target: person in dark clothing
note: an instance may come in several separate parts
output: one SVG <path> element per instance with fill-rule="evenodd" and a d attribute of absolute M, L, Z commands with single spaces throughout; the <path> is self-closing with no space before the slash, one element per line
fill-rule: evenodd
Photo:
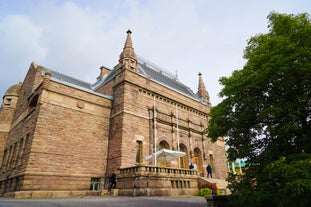
<path fill-rule="evenodd" d="M 209 163 L 206 168 L 207 172 L 207 178 L 210 176 L 212 179 L 212 169 Z"/>
<path fill-rule="evenodd" d="M 116 174 L 113 172 L 110 178 L 110 184 L 109 191 L 110 191 L 116 187 L 117 181 Z"/>
<path fill-rule="evenodd" d="M 189 169 L 193 169 L 194 167 L 195 166 L 191 163 L 189 167 Z"/>

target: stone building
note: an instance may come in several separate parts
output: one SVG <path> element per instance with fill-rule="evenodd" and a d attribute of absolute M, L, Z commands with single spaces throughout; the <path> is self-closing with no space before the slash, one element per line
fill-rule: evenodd
<path fill-rule="evenodd" d="M 94 84 L 84 82 L 36 64 L 32 62 L 23 82 L 9 88 L 3 97 L 3 101 L 0 111 L 0 195 L 23 197 L 49 197 L 83 195 L 92 192 L 103 192 L 107 187 L 107 178 L 113 171 L 118 175 L 118 195 L 170 195 L 193 194 L 198 191 L 198 181 L 207 175 L 205 168 L 208 163 L 212 164 L 214 178 L 211 182 L 220 182 L 225 180 L 227 172 L 224 142 L 221 138 L 215 143 L 211 143 L 204 133 L 209 118 L 208 114 L 211 106 L 208 94 L 200 74 L 197 94 L 193 93 L 188 87 L 178 81 L 177 77 L 136 56 L 132 43 L 130 30 L 128 31 L 124 47 L 120 55 L 118 64 L 112 69 L 101 67 L 99 76 Z M 184 152 L 185 156 L 170 162 L 155 159 L 145 160 L 147 156 L 162 149 L 167 149 Z M 191 162 L 196 165 L 196 170 L 189 170 L 188 167 Z"/>

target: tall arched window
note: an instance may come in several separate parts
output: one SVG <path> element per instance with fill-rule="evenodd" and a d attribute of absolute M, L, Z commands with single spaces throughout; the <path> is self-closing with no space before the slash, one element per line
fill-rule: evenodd
<path fill-rule="evenodd" d="M 142 163 L 142 141 L 136 141 L 136 163 Z"/>
<path fill-rule="evenodd" d="M 190 164 L 190 162 L 188 166 L 187 164 L 187 155 L 188 155 L 186 146 L 183 144 L 181 144 L 179 145 L 180 149 L 181 152 L 185 152 L 186 155 L 180 158 L 179 163 L 180 168 L 188 168 L 188 167 Z"/>
<path fill-rule="evenodd" d="M 165 141 L 164 140 L 160 142 L 159 145 L 159 150 L 164 149 L 169 149 L 169 144 Z M 158 161 L 158 165 L 164 167 L 171 167 L 171 163 L 169 162 L 162 161 Z"/>
<path fill-rule="evenodd" d="M 202 165 L 201 152 L 199 148 L 195 148 L 194 151 L 194 155 L 193 160 L 196 165 L 197 165 L 197 169 L 201 175 L 203 173 L 202 170 Z"/>

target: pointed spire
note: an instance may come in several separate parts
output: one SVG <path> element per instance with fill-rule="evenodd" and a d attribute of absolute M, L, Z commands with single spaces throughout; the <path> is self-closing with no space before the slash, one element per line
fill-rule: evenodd
<path fill-rule="evenodd" d="M 119 69 L 130 69 L 136 71 L 137 71 L 137 58 L 133 48 L 132 43 L 131 34 L 132 34 L 131 30 L 128 30 L 127 32 L 127 36 L 123 50 L 120 55 L 119 60 L 120 65 L 121 63 L 121 68 Z"/>
<path fill-rule="evenodd" d="M 131 34 L 132 34 L 131 30 L 127 30 L 127 36 L 124 48 L 131 48 L 133 50 L 132 42 L 131 38 Z"/>
<path fill-rule="evenodd" d="M 210 104 L 210 99 L 209 94 L 205 87 L 202 77 L 202 73 L 199 72 L 198 77 L 199 75 L 199 82 L 197 95 L 201 98 L 206 102 L 209 104 Z"/>

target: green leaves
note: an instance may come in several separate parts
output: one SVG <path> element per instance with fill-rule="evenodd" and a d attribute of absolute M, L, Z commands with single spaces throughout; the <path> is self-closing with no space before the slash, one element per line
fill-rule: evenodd
<path fill-rule="evenodd" d="M 311 197 L 309 196 L 311 191 L 311 155 L 304 153 L 300 153 L 298 154 L 294 154 L 286 157 L 282 157 L 278 160 L 271 163 L 265 167 L 263 173 L 268 177 L 264 179 L 268 180 L 262 182 L 272 182 L 274 187 L 271 193 L 278 197 L 278 206 L 310 206 L 311 202 Z M 299 200 L 299 202 L 296 201 Z"/>
<path fill-rule="evenodd" d="M 221 103 L 211 109 L 209 126 L 206 130 L 206 134 L 215 142 L 221 135 L 227 139 L 229 161 L 239 158 L 246 158 L 248 163 L 252 164 L 242 177 L 238 179 L 233 175 L 231 188 L 234 195 L 245 201 L 243 206 L 253 206 L 249 199 L 260 200 L 268 206 L 289 206 L 290 199 L 296 198 L 300 199 L 305 193 L 310 193 L 310 188 L 305 183 L 310 184 L 308 180 L 301 180 L 299 174 L 307 172 L 306 179 L 310 176 L 311 171 L 301 171 L 295 170 L 290 166 L 302 167 L 299 160 L 287 157 L 304 153 L 309 156 L 311 152 L 311 23 L 308 14 L 291 15 L 272 13 L 268 16 L 270 32 L 266 34 L 259 34 L 249 39 L 244 55 L 247 62 L 242 70 L 234 71 L 230 77 L 222 77 L 219 81 L 224 87 L 220 94 L 224 99 Z M 290 193 L 290 195 L 277 202 L 270 200 L 278 193 Z M 293 160 L 292 164 L 287 160 Z M 302 161 L 306 165 L 306 160 Z"/>
<path fill-rule="evenodd" d="M 207 188 L 204 188 L 200 189 L 198 195 L 201 196 L 212 195 L 212 189 L 205 187 Z"/>

